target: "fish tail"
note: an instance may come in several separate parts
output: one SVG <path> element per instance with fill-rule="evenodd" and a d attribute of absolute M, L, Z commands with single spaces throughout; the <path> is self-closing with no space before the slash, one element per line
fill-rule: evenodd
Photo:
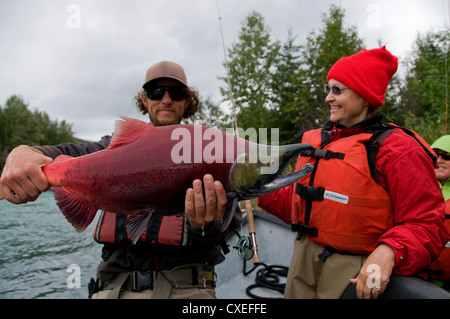
<path fill-rule="evenodd" d="M 95 217 L 97 209 L 89 205 L 77 197 L 66 189 L 61 187 L 52 187 L 51 190 L 53 191 L 57 204 L 64 215 L 69 222 L 80 232 L 85 230 L 91 223 Z"/>

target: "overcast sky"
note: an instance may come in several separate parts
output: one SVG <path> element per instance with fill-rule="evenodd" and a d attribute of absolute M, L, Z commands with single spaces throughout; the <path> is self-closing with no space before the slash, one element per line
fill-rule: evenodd
<path fill-rule="evenodd" d="M 439 29 L 449 21 L 449 0 L 275 0 L 83 0 L 0 0 L 0 106 L 13 94 L 21 95 L 30 108 L 47 112 L 52 119 L 65 120 L 72 124 L 76 137 L 97 141 L 101 136 L 112 133 L 115 120 L 121 115 L 149 120 L 137 112 L 132 100 L 143 84 L 146 69 L 152 64 L 162 60 L 170 60 L 180 63 L 187 73 L 189 84 L 197 89 L 203 99 L 209 96 L 217 104 L 220 100 L 219 88 L 225 84 L 216 78 L 226 74 L 217 5 L 219 6 L 224 37 L 227 48 L 237 41 L 242 22 L 254 10 L 260 11 L 271 30 L 272 39 L 284 42 L 291 27 L 298 44 L 305 43 L 306 37 L 312 30 L 322 28 L 322 15 L 328 13 L 331 3 L 339 4 L 346 10 L 346 23 L 356 26 L 368 49 L 376 47 L 380 38 L 392 53 L 402 58 L 410 50 L 417 34 Z"/>

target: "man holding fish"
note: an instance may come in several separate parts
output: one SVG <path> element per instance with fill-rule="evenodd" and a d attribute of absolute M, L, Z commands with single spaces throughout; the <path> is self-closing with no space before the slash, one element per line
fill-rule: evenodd
<path fill-rule="evenodd" d="M 132 216 L 149 216 L 135 243 L 130 240 L 127 225 L 133 214 L 120 214 L 104 211 L 100 214 L 93 238 L 104 245 L 101 262 L 97 271 L 97 281 L 90 280 L 90 297 L 95 298 L 215 298 L 214 285 L 215 279 L 214 266 L 224 259 L 220 245 L 229 229 L 240 224 L 240 210 L 235 208 L 231 221 L 224 227 L 224 218 L 227 202 L 226 190 L 220 181 L 214 181 L 212 174 L 205 174 L 202 180 L 197 177 L 186 191 L 184 213 L 180 211 L 178 215 L 152 214 L 137 214 Z M 0 181 L 0 185 L 5 199 L 16 205 L 36 200 L 40 194 L 52 186 L 42 169 L 45 165 L 53 164 L 56 157 L 63 155 L 77 157 L 111 148 L 111 142 L 118 144 L 119 137 L 104 136 L 98 143 L 64 144 L 53 146 L 31 147 L 22 145 L 14 149 L 7 159 Z M 136 98 L 138 109 L 144 114 L 148 113 L 152 124 L 156 127 L 179 124 L 182 119 L 190 117 L 197 111 L 199 101 L 197 93 L 188 84 L 184 69 L 174 62 L 162 61 L 154 65 L 147 70 L 143 89 Z M 83 219 L 82 223 L 78 222 L 78 230 L 84 230 L 93 219 L 87 221 Z M 76 227 L 74 219 L 79 220 L 78 214 L 71 221 Z M 80 203 L 76 208 L 82 210 Z"/>

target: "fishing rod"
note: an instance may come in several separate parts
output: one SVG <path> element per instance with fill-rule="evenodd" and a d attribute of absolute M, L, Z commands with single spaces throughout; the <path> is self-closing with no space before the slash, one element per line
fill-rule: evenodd
<path fill-rule="evenodd" d="M 224 51 L 225 64 L 227 72 L 228 90 L 230 100 L 232 107 L 233 116 L 234 120 L 235 132 L 238 132 L 237 116 L 236 115 L 234 99 L 233 97 L 230 76 L 229 66 L 227 58 L 225 43 L 224 39 L 222 26 L 221 22 L 221 18 L 219 6 L 219 0 L 216 0 L 217 10 L 219 22 L 220 31 L 221 35 L 223 51 Z"/>
<path fill-rule="evenodd" d="M 258 252 L 258 248 L 256 240 L 256 230 L 254 220 L 254 215 L 252 205 L 250 200 L 246 200 L 245 205 L 249 234 L 250 235 L 252 240 L 252 244 L 253 244 L 251 248 L 253 251 L 253 261 L 254 265 L 261 264 L 261 260 Z"/>
<path fill-rule="evenodd" d="M 254 220 L 254 215 L 252 205 L 250 200 L 246 200 L 245 203 L 246 215 L 248 224 L 249 232 L 249 237 L 245 236 L 241 236 L 238 242 L 237 247 L 237 253 L 239 258 L 244 259 L 244 262 L 249 259 L 253 257 L 253 263 L 255 267 L 261 264 L 261 260 L 259 256 L 257 243 L 256 242 L 256 230 Z M 232 88 L 230 77 L 230 73 L 226 50 L 222 26 L 221 21 L 222 20 L 219 7 L 219 0 L 216 0 L 217 10 L 218 16 L 223 49 L 224 53 L 225 63 L 227 74 L 228 90 L 230 101 L 231 102 L 235 129 L 236 136 L 239 132 Z"/>
<path fill-rule="evenodd" d="M 258 252 L 256 241 L 256 233 L 254 221 L 254 215 L 252 205 L 250 200 L 245 200 L 245 206 L 247 219 L 249 231 L 250 239 L 245 236 L 241 236 L 238 243 L 238 257 L 246 259 L 250 254 L 253 258 L 254 265 L 262 264 Z M 230 77 L 230 73 L 226 50 L 222 26 L 221 21 L 222 20 L 219 7 L 219 0 L 216 0 L 217 10 L 218 16 L 223 49 L 224 53 L 225 63 L 227 74 L 228 90 L 230 101 L 231 102 L 235 129 L 235 134 L 238 135 L 238 126 L 237 119 L 233 94 Z"/>
<path fill-rule="evenodd" d="M 249 231 L 249 236 L 241 236 L 239 240 L 237 248 L 239 257 L 243 260 L 243 272 L 244 276 L 247 276 L 260 266 L 263 266 L 257 272 L 255 276 L 255 282 L 246 288 L 246 292 L 248 296 L 254 299 L 282 299 L 285 288 L 285 281 L 281 280 L 282 277 L 287 277 L 288 267 L 280 265 L 267 265 L 261 261 L 258 251 L 258 247 L 256 241 L 256 231 L 254 221 L 254 212 L 250 201 L 246 201 L 245 206 Z M 279 292 L 271 297 L 267 296 L 261 296 L 253 292 L 253 289 L 263 288 Z M 253 267 L 247 271 L 246 266 L 246 261 L 252 258 L 253 256 Z"/>
<path fill-rule="evenodd" d="M 240 236 L 237 246 L 234 246 L 235 249 L 237 249 L 237 254 L 239 258 L 244 260 L 244 262 L 253 258 L 253 264 L 256 266 L 262 264 L 259 254 L 256 239 L 256 230 L 254 220 L 254 214 L 251 202 L 250 200 L 246 200 L 245 203 L 246 216 L 248 227 L 249 236 Z"/>

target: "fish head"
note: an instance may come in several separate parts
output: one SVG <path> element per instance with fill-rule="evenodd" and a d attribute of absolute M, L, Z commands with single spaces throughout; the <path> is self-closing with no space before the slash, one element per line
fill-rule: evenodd
<path fill-rule="evenodd" d="M 230 169 L 229 176 L 229 181 L 233 191 L 235 191 L 241 199 L 250 199 L 262 196 L 290 185 L 296 182 L 311 172 L 314 167 L 310 164 L 306 164 L 301 170 L 285 175 L 281 175 L 295 155 L 302 153 L 311 153 L 314 149 L 310 144 L 295 144 L 280 146 L 272 146 L 257 144 L 250 144 L 245 153 L 239 154 Z"/>

